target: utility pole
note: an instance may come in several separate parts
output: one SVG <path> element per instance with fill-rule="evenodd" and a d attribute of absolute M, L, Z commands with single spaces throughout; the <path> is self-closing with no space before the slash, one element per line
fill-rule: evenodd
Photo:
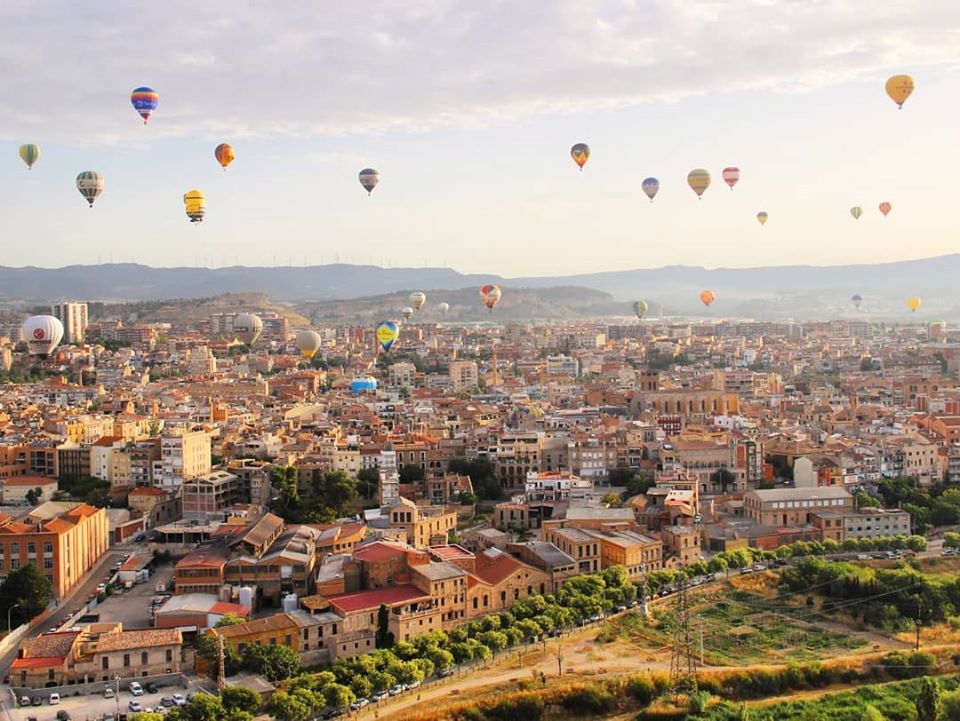
<path fill-rule="evenodd" d="M 558 641 L 556 655 L 558 666 L 558 677 L 562 676 L 562 663 L 563 659 L 562 650 L 562 642 Z"/>
<path fill-rule="evenodd" d="M 220 692 L 225 688 L 225 663 L 224 640 L 222 636 L 218 634 L 217 638 L 218 642 L 217 653 L 217 687 Z"/>
<path fill-rule="evenodd" d="M 673 633 L 673 651 L 671 660 L 670 679 L 671 690 L 674 700 L 682 693 L 692 693 L 697 691 L 697 666 L 690 620 L 690 610 L 687 583 L 685 579 L 680 581 L 675 608 L 675 627 Z"/>
<path fill-rule="evenodd" d="M 920 587 L 920 592 L 918 596 L 917 614 L 915 622 L 916 628 L 915 650 L 920 651 L 921 630 L 922 610 L 922 601 L 924 588 L 922 579 L 921 578 Z"/>

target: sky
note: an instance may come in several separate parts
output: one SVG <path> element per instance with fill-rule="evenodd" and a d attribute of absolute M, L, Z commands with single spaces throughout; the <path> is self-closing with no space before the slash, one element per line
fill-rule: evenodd
<path fill-rule="evenodd" d="M 960 158 L 960 4 L 953 0 L 735 0 L 650 2 L 642 0 L 413 0 L 353 3 L 206 1 L 79 3 L 68 0 L 6 0 L 0 4 L 0 123 L 3 265 L 47 267 L 126 260 L 157 266 L 295 265 L 346 262 L 402 267 L 447 266 L 469 274 L 546 275 L 682 264 L 714 267 L 890 261 L 956 252 L 960 227 L 953 187 Z M 130 90 L 145 84 L 160 93 L 160 106 L 145 127 L 129 103 Z M 91 211 L 74 187 L 75 176 L 86 169 L 104 174 L 106 188 Z M 917 88 L 900 112 L 884 92 L 885 79 L 900 72 L 913 75 Z M 185 218 L 182 194 L 193 187 L 206 194 L 207 218 L 196 227 Z M 709 169 L 714 181 L 700 201 L 685 183 L 691 168 Z M 212 156 L 218 142 L 231 142 L 238 157 L 225 173 Z M 381 184 L 369 198 L 356 178 L 364 166 L 380 170 Z M 30 172 L 16 155 L 24 142 L 38 143 L 43 156 Z M 587 142 L 593 153 L 582 174 L 568 155 L 571 144 Z M 728 164 L 741 167 L 742 181 L 730 192 L 719 175 Z M 658 177 L 661 191 L 651 204 L 640 190 L 645 176 Z M 886 219 L 876 209 L 882 200 L 894 205 Z M 848 212 L 856 204 L 865 210 L 858 222 Z M 755 218 L 761 209 L 770 215 L 762 228 Z"/>

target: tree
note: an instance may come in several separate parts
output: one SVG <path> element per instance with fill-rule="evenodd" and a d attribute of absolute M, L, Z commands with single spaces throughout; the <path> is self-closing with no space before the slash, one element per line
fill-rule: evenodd
<path fill-rule="evenodd" d="M 271 681 L 286 679 L 296 674 L 300 668 L 300 658 L 298 654 L 288 647 L 280 645 L 268 645 L 250 644 L 244 648 L 242 656 L 244 666 L 255 673 L 261 674 Z"/>
<path fill-rule="evenodd" d="M 173 718 L 173 713 L 178 715 L 173 721 L 179 719 L 183 721 L 252 721 L 253 717 L 250 713 L 239 709 L 226 709 L 220 697 L 207 693 L 199 693 L 183 707 L 170 714 L 167 718 Z"/>
<path fill-rule="evenodd" d="M 323 479 L 322 495 L 319 496 L 326 504 L 333 508 L 337 516 L 343 516 L 350 505 L 356 501 L 358 496 L 356 483 L 343 471 L 332 471 L 324 474 Z"/>
<path fill-rule="evenodd" d="M 728 487 L 735 486 L 737 475 L 725 468 L 721 468 L 713 475 L 713 481 L 721 486 L 721 493 L 726 493 L 728 488 Z"/>
<path fill-rule="evenodd" d="M 379 471 L 375 468 L 367 468 L 359 471 L 357 475 L 357 489 L 359 494 L 364 498 L 368 500 L 373 499 L 379 490 Z"/>
<path fill-rule="evenodd" d="M 235 709 L 245 711 L 251 713 L 255 713 L 259 710 L 262 703 L 260 695 L 251 689 L 241 686 L 225 687 L 221 693 L 221 701 L 226 709 Z"/>
<path fill-rule="evenodd" d="M 400 483 L 410 483 L 424 480 L 425 476 L 424 468 L 416 464 L 404 464 L 399 471 L 399 479 Z"/>
<path fill-rule="evenodd" d="M 612 508 L 618 508 L 622 507 L 622 499 L 618 494 L 614 493 L 607 493 L 602 497 L 601 502 L 605 505 Z"/>
<path fill-rule="evenodd" d="M 375 644 L 377 648 L 388 648 L 394 644 L 394 636 L 389 630 L 389 609 L 385 604 L 381 604 L 378 613 L 378 625 L 375 640 Z"/>
<path fill-rule="evenodd" d="M 51 598 L 51 583 L 35 564 L 30 563 L 20 568 L 10 571 L 0 587 L 0 609 L 12 609 L 11 618 L 11 624 L 28 621 L 42 612 L 49 605 Z M 0 614 L 6 624 L 6 614 Z"/>
<path fill-rule="evenodd" d="M 344 685 L 336 683 L 332 683 L 325 686 L 322 691 L 323 696 L 328 707 L 341 708 L 347 707 L 356 700 L 356 696 L 350 688 Z"/>
<path fill-rule="evenodd" d="M 943 539 L 943 548 L 960 549 L 960 533 L 952 532 L 945 532 Z"/>
<path fill-rule="evenodd" d="M 299 489 L 297 483 L 297 471 L 294 466 L 274 466 L 271 470 L 271 481 L 278 495 L 271 502 L 271 509 L 282 515 L 289 509 L 296 507 L 300 500 Z"/>
<path fill-rule="evenodd" d="M 312 712 L 312 708 L 301 698 L 278 689 L 271 697 L 268 707 L 268 711 L 274 716 L 282 721 L 306 721 Z"/>
<path fill-rule="evenodd" d="M 937 721 L 940 709 L 941 699 L 941 690 L 937 680 L 928 676 L 924 676 L 921 680 L 918 694 L 915 700 L 918 721 Z"/>
<path fill-rule="evenodd" d="M 864 712 L 861 718 L 861 721 L 885 721 L 885 716 L 874 706 L 869 704 L 864 708 Z"/>
<path fill-rule="evenodd" d="M 42 489 L 38 488 L 27 490 L 26 497 L 29 506 L 34 506 L 38 505 L 38 501 L 42 496 Z"/>
<path fill-rule="evenodd" d="M 233 614 L 228 613 L 223 615 L 219 621 L 215 624 L 214 628 L 218 628 L 227 627 L 240 624 L 246 621 L 243 617 Z"/>
<path fill-rule="evenodd" d="M 880 500 L 863 491 L 856 491 L 854 494 L 854 501 L 856 509 L 871 508 L 881 508 L 882 504 Z"/>

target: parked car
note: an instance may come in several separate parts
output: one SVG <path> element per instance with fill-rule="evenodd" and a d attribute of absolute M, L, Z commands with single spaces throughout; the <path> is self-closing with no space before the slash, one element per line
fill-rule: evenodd
<path fill-rule="evenodd" d="M 453 676 L 455 672 L 454 669 L 448 667 L 440 670 L 436 675 L 440 678 L 445 678 Z"/>
<path fill-rule="evenodd" d="M 31 704 L 31 700 L 29 696 L 24 695 L 20 697 L 20 701 L 19 702 L 20 706 L 30 706 Z"/>
<path fill-rule="evenodd" d="M 403 689 L 402 685 L 398 684 L 391 687 L 388 691 L 388 696 L 395 696 L 401 693 Z"/>
<path fill-rule="evenodd" d="M 57 711 L 56 716 L 56 721 L 71 721 L 71 718 L 69 714 L 66 710 L 61 709 Z"/>
<path fill-rule="evenodd" d="M 171 696 L 165 696 L 161 698 L 161 702 L 162 706 L 167 707 L 171 707 L 175 705 L 175 699 Z"/>
<path fill-rule="evenodd" d="M 147 692 L 152 694 L 158 692 L 158 686 L 153 682 L 148 682 L 145 687 Z"/>
<path fill-rule="evenodd" d="M 105 698 L 113 698 L 115 694 L 112 686 L 106 685 L 103 694 Z"/>
<path fill-rule="evenodd" d="M 385 691 L 381 691 L 371 694 L 371 701 L 378 702 L 387 697 L 388 693 Z"/>
<path fill-rule="evenodd" d="M 55 692 L 50 694 L 49 699 L 49 705 L 55 705 L 60 703 L 60 694 Z"/>
<path fill-rule="evenodd" d="M 369 700 L 365 698 L 358 698 L 354 703 L 350 704 L 350 710 L 357 711 L 366 706 L 369 705 Z"/>
<path fill-rule="evenodd" d="M 42 704 L 42 697 L 38 696 L 34 696 L 31 702 L 33 707 L 34 706 L 41 706 Z"/>
<path fill-rule="evenodd" d="M 187 702 L 186 697 L 179 693 L 175 693 L 172 697 L 175 705 L 179 707 L 185 706 Z"/>
<path fill-rule="evenodd" d="M 134 696 L 139 696 L 143 695 L 144 691 L 139 682 L 133 681 L 129 683 L 129 689 L 130 693 Z"/>
<path fill-rule="evenodd" d="M 128 708 L 131 712 L 138 713 L 144 711 L 144 708 L 138 701 L 132 700 L 128 704 Z"/>

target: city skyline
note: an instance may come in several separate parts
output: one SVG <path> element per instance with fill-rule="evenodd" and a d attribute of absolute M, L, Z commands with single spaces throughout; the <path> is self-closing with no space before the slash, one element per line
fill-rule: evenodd
<path fill-rule="evenodd" d="M 829 7 L 771 2 L 747 6 L 719 3 L 658 10 L 574 3 L 519 10 L 485 5 L 463 14 L 443 2 L 315 12 L 301 6 L 282 17 L 266 9 L 209 4 L 188 14 L 177 4 L 138 13 L 24 3 L 0 10 L 7 53 L 27 60 L 0 81 L 5 161 L 0 168 L 8 231 L 20 241 L 9 247 L 4 265 L 53 267 L 121 260 L 156 266 L 352 263 L 413 267 L 425 265 L 510 276 L 563 274 L 678 264 L 728 267 L 889 261 L 950 253 L 958 226 L 942 170 L 960 158 L 949 138 L 960 82 L 954 51 L 960 11 L 944 2 L 879 10 L 860 3 Z M 885 78 L 900 71 L 915 75 L 917 90 L 900 113 L 882 91 Z M 129 104 L 129 91 L 145 83 L 160 92 L 160 106 L 145 128 Z M 107 187 L 91 211 L 72 187 L 78 171 L 101 171 Z M 203 227 L 191 227 L 183 212 L 182 193 L 197 186 L 208 196 Z M 686 185 L 686 173 L 695 166 L 710 169 L 714 183 L 700 202 Z M 31 172 L 16 159 L 16 146 L 27 141 L 40 145 L 43 155 Z M 367 165 L 381 170 L 382 182 L 369 199 L 355 177 Z M 218 142 L 233 143 L 238 158 L 224 174 L 212 156 Z M 581 174 L 567 153 L 574 142 L 588 142 L 594 153 Z M 743 177 L 732 194 L 721 181 L 720 170 L 738 164 Z M 640 179 L 658 176 L 662 189 L 652 205 L 641 192 Z M 876 208 L 883 200 L 894 204 L 887 219 Z M 848 215 L 854 204 L 866 210 L 859 222 Z M 760 209 L 771 215 L 764 228 L 755 221 Z"/>

